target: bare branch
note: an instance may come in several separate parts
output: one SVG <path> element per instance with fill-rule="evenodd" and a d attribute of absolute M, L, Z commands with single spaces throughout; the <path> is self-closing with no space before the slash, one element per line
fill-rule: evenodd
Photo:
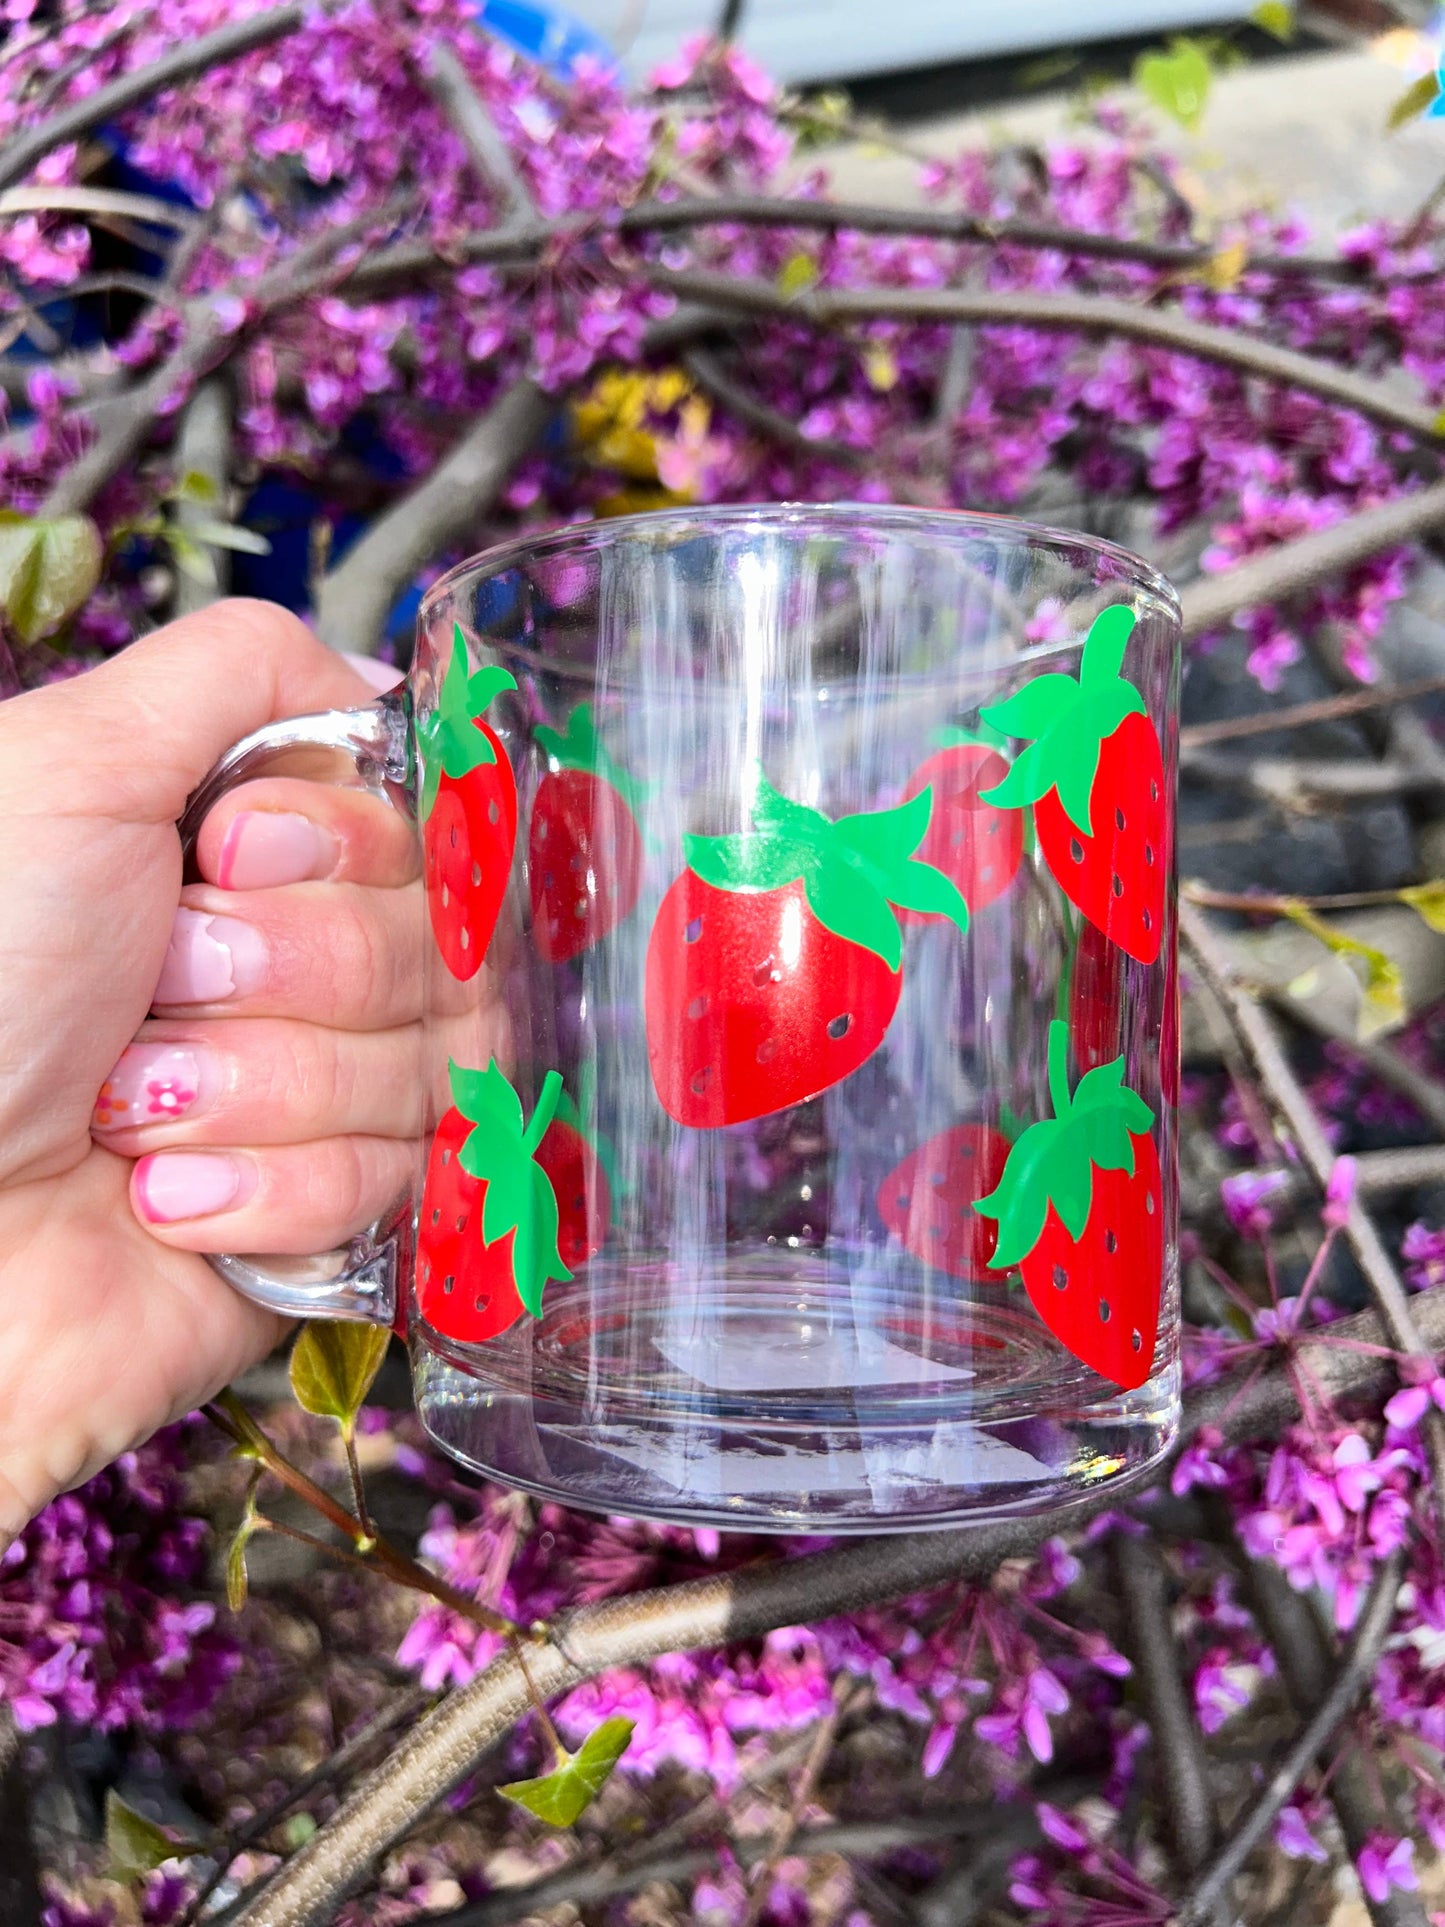
<path fill-rule="evenodd" d="M 1199 1927 L 1227 1897 L 1228 1890 L 1257 1846 L 1265 1839 L 1278 1816 L 1367 1687 L 1392 1623 L 1405 1565 L 1404 1552 L 1398 1549 L 1377 1569 L 1348 1652 L 1331 1686 L 1263 1790 L 1251 1797 L 1244 1818 L 1180 1906 L 1178 1917 L 1182 1927 Z"/>
<path fill-rule="evenodd" d="M 1215 1836 L 1213 1805 L 1201 1735 L 1187 1696 L 1171 1616 L 1169 1580 L 1157 1543 L 1151 1538 L 1118 1540 L 1113 1568 L 1129 1631 L 1128 1650 L 1141 1690 L 1151 1733 L 1155 1771 L 1162 1782 L 1161 1810 L 1181 1871 L 1192 1877 L 1206 1864 Z"/>
<path fill-rule="evenodd" d="M 1332 1677 L 1339 1678 L 1331 1646 L 1307 1597 L 1295 1591 L 1277 1565 L 1239 1557 L 1251 1585 L 1255 1608 L 1275 1655 L 1289 1699 L 1301 1717 L 1312 1717 L 1330 1691 Z M 1343 1746 L 1333 1762 L 1328 1792 L 1351 1859 L 1357 1859 L 1371 1832 L 1383 1824 L 1387 1831 L 1401 1832 L 1397 1818 L 1382 1805 L 1378 1779 L 1353 1747 Z M 1425 1909 L 1419 1894 L 1392 1889 L 1382 1903 L 1365 1898 L 1374 1927 L 1427 1927 Z"/>
<path fill-rule="evenodd" d="M 434 50 L 426 82 L 466 148 L 476 170 L 485 185 L 498 193 L 502 200 L 505 221 L 540 219 L 538 209 L 511 153 L 499 133 L 491 115 L 476 90 L 459 56 L 449 44 L 441 41 Z"/>
<path fill-rule="evenodd" d="M 1287 1059 L 1268 1015 L 1236 980 L 1232 966 L 1202 912 L 1186 901 L 1179 905 L 1179 929 L 1207 984 L 1231 1019 L 1273 1108 L 1288 1128 L 1299 1153 L 1322 1192 L 1327 1185 L 1337 1159 L 1313 1108 Z M 1358 1197 L 1352 1201 L 1343 1230 L 1392 1342 L 1400 1352 L 1429 1361 L 1435 1349 L 1421 1334 L 1410 1299 L 1371 1217 Z M 1445 1416 L 1432 1408 L 1425 1422 L 1424 1436 L 1438 1508 L 1445 1510 Z"/>
<path fill-rule="evenodd" d="M 463 435 L 428 477 L 374 523 L 323 581 L 316 611 L 317 631 L 334 646 L 363 652 L 375 650 L 395 598 L 426 563 L 473 532 L 522 458 L 534 444 L 557 404 L 525 376 L 515 381 Z"/>
<path fill-rule="evenodd" d="M 772 1562 L 582 1608 L 560 1622 L 560 1643 L 534 1650 L 528 1661 L 540 1692 L 550 1698 L 596 1673 L 660 1656 L 758 1636 L 781 1626 L 806 1623 L 957 1580 L 986 1578 L 1006 1558 L 1028 1554 L 1061 1527 L 1054 1512 L 953 1533 L 921 1533 L 852 1542 L 828 1552 Z M 400 1838 L 474 1768 L 477 1758 L 525 1713 L 530 1703 L 520 1670 L 505 1654 L 411 1730 L 397 1750 L 236 1916 L 231 1927 L 320 1927 L 378 1856 Z M 1294 1377 L 1284 1363 L 1253 1375 L 1234 1375 L 1192 1392 L 1186 1401 L 1180 1445 L 1209 1423 L 1233 1440 L 1267 1435 L 1299 1415 Z M 1341 1320 L 1297 1346 L 1297 1362 L 1327 1398 L 1370 1397 L 1395 1382 L 1394 1362 L 1351 1347 L 1381 1345 L 1385 1335 L 1377 1315 L 1364 1314 Z M 1418 1329 L 1434 1345 L 1445 1343 L 1444 1287 L 1421 1293 L 1414 1306 Z M 1113 1490 L 1075 1507 L 1068 1517 L 1074 1525 L 1119 1502 Z"/>
<path fill-rule="evenodd" d="M 1301 727 L 1391 708 L 1445 692 L 1445 676 L 1433 676 L 1405 684 L 1380 685 L 1299 704 L 1184 727 L 1178 732 L 1181 750 L 1195 749 L 1260 734 L 1289 731 Z"/>
<path fill-rule="evenodd" d="M 0 189 L 22 180 L 48 152 L 73 141 L 158 94 L 299 30 L 309 10 L 300 0 L 288 4 L 235 21 L 194 40 L 185 40 L 154 62 L 121 75 L 81 99 L 68 103 L 47 119 L 15 136 L 0 153 Z"/>
<path fill-rule="evenodd" d="M 1176 311 L 1109 297 L 942 289 L 818 289 L 790 296 L 770 282 L 692 270 L 675 271 L 648 264 L 641 271 L 652 286 L 719 310 L 784 319 L 827 330 L 875 317 L 924 323 L 1001 324 L 1136 340 L 1191 356 L 1301 390 L 1431 444 L 1438 443 L 1437 410 L 1405 398 L 1388 385 L 1238 330 L 1195 321 Z"/>
<path fill-rule="evenodd" d="M 810 437 L 790 418 L 757 398 L 728 375 L 715 355 L 699 346 L 688 351 L 681 357 L 683 367 L 699 389 L 738 420 L 759 431 L 769 439 L 798 452 L 854 469 L 867 465 L 874 459 L 873 451 L 861 449 L 834 440 Z"/>

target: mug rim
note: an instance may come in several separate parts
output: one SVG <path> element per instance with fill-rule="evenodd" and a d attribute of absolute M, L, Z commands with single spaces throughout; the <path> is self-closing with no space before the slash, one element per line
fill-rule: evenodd
<path fill-rule="evenodd" d="M 570 523 L 537 534 L 513 536 L 457 563 L 423 592 L 415 624 L 420 631 L 435 607 L 467 579 L 485 579 L 520 561 L 590 545 L 602 529 L 626 534 L 640 528 L 675 527 L 680 533 L 697 526 L 791 525 L 808 518 L 834 521 L 841 527 L 857 527 L 867 522 L 960 531 L 967 525 L 985 535 L 1019 544 L 1066 542 L 1123 566 L 1140 588 L 1160 601 L 1162 617 L 1182 628 L 1182 612 L 1178 591 L 1163 573 L 1137 553 L 1100 536 L 989 511 L 941 509 L 857 501 L 817 503 L 790 500 L 785 502 L 683 506 Z M 1041 644 L 1042 651 L 1057 650 L 1058 644 Z"/>

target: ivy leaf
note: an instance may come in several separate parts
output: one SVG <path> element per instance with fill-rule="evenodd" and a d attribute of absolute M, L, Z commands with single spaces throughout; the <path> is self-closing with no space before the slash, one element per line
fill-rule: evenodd
<path fill-rule="evenodd" d="M 99 583 L 105 546 L 96 525 L 88 516 L 77 514 L 42 520 L 6 511 L 0 513 L 0 609 L 18 640 L 29 645 L 57 632 L 83 607 Z"/>
<path fill-rule="evenodd" d="M 170 1860 L 185 1856 L 188 1849 L 153 1822 L 133 1810 L 111 1789 L 106 1794 L 104 1824 L 104 1842 L 111 1869 L 123 1879 L 150 1873 Z"/>
<path fill-rule="evenodd" d="M 348 1438 L 388 1349 L 390 1334 L 388 1327 L 360 1322 L 316 1321 L 305 1324 L 293 1347 L 289 1368 L 291 1388 L 298 1403 L 308 1413 L 336 1420 Z"/>
<path fill-rule="evenodd" d="M 1404 1024 L 1407 1014 L 1400 966 L 1382 950 L 1366 944 L 1329 924 L 1300 902 L 1284 904 L 1284 914 L 1324 945 L 1331 954 L 1344 957 L 1355 968 L 1361 983 L 1362 997 L 1356 1024 L 1356 1035 L 1362 1043 Z"/>
<path fill-rule="evenodd" d="M 554 1827 L 571 1827 L 597 1796 L 630 1742 L 635 1722 L 616 1716 L 603 1722 L 587 1739 L 575 1754 L 566 1755 L 562 1763 L 546 1776 L 505 1784 L 498 1789 L 504 1796 Z"/>
<path fill-rule="evenodd" d="M 1394 102 L 1387 116 L 1385 125 L 1387 133 L 1394 133 L 1430 110 L 1441 96 L 1439 74 L 1432 72 L 1421 76 Z"/>
<path fill-rule="evenodd" d="M 1290 0 L 1260 0 L 1249 15 L 1250 22 L 1279 42 L 1287 44 L 1293 40 L 1296 25 L 1294 7 Z"/>
<path fill-rule="evenodd" d="M 1202 117 L 1212 83 L 1213 71 L 1208 52 L 1198 40 L 1178 36 L 1171 41 L 1167 52 L 1146 52 L 1135 61 L 1132 77 L 1134 84 L 1153 104 L 1188 130 L 1196 129 Z"/>

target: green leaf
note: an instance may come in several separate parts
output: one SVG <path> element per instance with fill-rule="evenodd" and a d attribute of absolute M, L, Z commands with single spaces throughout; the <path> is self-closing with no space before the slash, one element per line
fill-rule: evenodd
<path fill-rule="evenodd" d="M 185 1843 L 176 1840 L 154 1823 L 132 1809 L 111 1788 L 106 1795 L 104 1821 L 104 1843 L 111 1870 L 124 1879 L 149 1873 L 171 1860 L 184 1856 L 189 1850 Z"/>
<path fill-rule="evenodd" d="M 388 1327 L 361 1322 L 313 1321 L 304 1325 L 291 1354 L 289 1373 L 293 1394 L 303 1409 L 312 1414 L 336 1420 L 348 1437 L 388 1349 L 390 1334 Z"/>
<path fill-rule="evenodd" d="M 1120 680 L 1125 650 L 1138 620 L 1134 611 L 1128 604 L 1113 604 L 1102 610 L 1094 620 L 1086 639 L 1081 661 L 1080 684 L 1085 691 L 1106 691 Z"/>
<path fill-rule="evenodd" d="M 916 796 L 898 807 L 840 817 L 834 826 L 837 840 L 849 850 L 872 864 L 889 869 L 896 867 L 900 857 L 909 855 L 917 848 L 927 831 L 933 804 L 932 788 L 929 784 Z"/>
<path fill-rule="evenodd" d="M 214 478 L 202 471 L 192 469 L 186 471 L 168 494 L 166 499 L 208 506 L 216 504 L 220 499 L 220 486 Z"/>
<path fill-rule="evenodd" d="M 551 1181 L 534 1156 L 556 1112 L 562 1093 L 562 1079 L 556 1071 L 547 1072 L 531 1119 L 524 1130 L 521 1101 L 493 1060 L 483 1074 L 452 1065 L 452 1091 L 463 1114 L 478 1119 L 457 1153 L 462 1170 L 486 1185 L 482 1209 L 482 1239 L 488 1249 L 512 1235 L 511 1270 L 518 1297 L 533 1316 L 540 1316 L 544 1291 L 548 1281 L 569 1282 L 573 1275 L 561 1260 L 558 1244 L 559 1212 Z M 468 1110 L 461 1100 L 470 1092 L 476 1110 Z"/>
<path fill-rule="evenodd" d="M 568 716 L 565 729 L 560 732 L 544 725 L 533 728 L 534 739 L 547 756 L 549 767 L 555 771 L 570 769 L 588 772 L 605 781 L 618 792 L 636 817 L 647 799 L 647 786 L 636 781 L 611 754 L 597 731 L 591 703 L 585 701 L 576 705 Z"/>
<path fill-rule="evenodd" d="M 634 1722 L 617 1716 L 601 1723 L 575 1754 L 568 1755 L 561 1764 L 546 1776 L 502 1785 L 499 1792 L 552 1826 L 571 1827 L 597 1796 L 630 1742 Z"/>
<path fill-rule="evenodd" d="M 1438 933 L 1445 934 L 1445 879 L 1435 879 L 1421 885 L 1404 888 L 1398 892 L 1400 900 L 1414 908 L 1430 929 Z"/>
<path fill-rule="evenodd" d="M 1292 41 L 1295 31 L 1295 12 L 1290 0 L 1260 0 L 1249 15 L 1251 23 L 1281 43 L 1286 44 Z"/>
<path fill-rule="evenodd" d="M 466 644 L 459 622 L 454 625 L 452 656 L 441 681 L 436 707 L 419 721 L 416 732 L 422 775 L 420 812 L 423 822 L 430 816 L 443 772 L 455 781 L 497 759 L 486 733 L 475 725 L 490 702 L 504 690 L 517 688 L 514 676 L 497 666 L 488 666 L 469 674 Z"/>
<path fill-rule="evenodd" d="M 1385 125 L 1387 133 L 1394 133 L 1429 110 L 1440 96 L 1441 89 L 1438 73 L 1432 72 L 1421 76 L 1395 101 L 1387 116 Z"/>
<path fill-rule="evenodd" d="M 722 890 L 760 892 L 782 887 L 806 874 L 806 855 L 793 840 L 765 834 L 685 835 L 683 841 L 685 863 L 702 881 Z"/>
<path fill-rule="evenodd" d="M 1134 84 L 1154 105 L 1187 129 L 1194 130 L 1201 120 L 1211 87 L 1213 69 L 1207 50 L 1199 41 L 1185 37 L 1175 37 L 1166 52 L 1145 52 L 1135 61 L 1132 76 Z"/>
<path fill-rule="evenodd" d="M 1332 953 L 1348 959 L 1361 981 L 1362 998 L 1355 1031 L 1362 1042 L 1403 1025 L 1407 1016 L 1401 967 L 1383 951 L 1354 938 L 1326 922 L 1302 903 L 1290 902 L 1282 906 L 1285 915 L 1316 938 Z"/>
<path fill-rule="evenodd" d="M 164 531 L 173 558 L 180 571 L 189 578 L 212 590 L 217 589 L 219 580 L 215 562 L 210 552 L 192 539 L 186 531 L 173 527 Z"/>
<path fill-rule="evenodd" d="M 981 712 L 982 718 L 1004 735 L 1022 738 L 1039 737 L 1078 700 L 1079 686 L 1074 677 L 1064 673 L 1046 673 L 1032 679 L 1002 703 L 986 707 Z"/>
<path fill-rule="evenodd" d="M 0 518 L 0 607 L 13 633 L 22 643 L 31 644 L 57 632 L 85 605 L 99 582 L 105 549 L 97 526 L 88 516 L 77 514 L 43 520 L 9 513 Z"/>
<path fill-rule="evenodd" d="M 891 971 L 898 972 L 902 959 L 902 935 L 898 921 L 885 895 L 853 866 L 837 862 L 818 866 L 805 880 L 807 899 L 814 916 L 829 932 L 855 943 L 879 956 Z"/>
<path fill-rule="evenodd" d="M 942 915 L 950 918 L 963 933 L 967 932 L 969 920 L 968 905 L 954 882 L 935 866 L 926 863 L 909 861 L 891 878 L 888 900 L 902 908 L 925 914 Z"/>

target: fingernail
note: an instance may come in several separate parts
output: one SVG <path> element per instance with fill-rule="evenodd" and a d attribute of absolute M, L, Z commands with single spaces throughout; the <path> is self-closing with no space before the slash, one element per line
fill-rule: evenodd
<path fill-rule="evenodd" d="M 209 915 L 184 908 L 178 909 L 154 998 L 155 1005 L 212 1004 L 258 988 L 266 973 L 266 952 L 262 940 L 252 926 L 234 918 Z"/>
<path fill-rule="evenodd" d="M 166 1224 L 218 1214 L 246 1201 L 256 1186 L 254 1169 L 226 1153 L 159 1152 L 142 1158 L 135 1167 L 133 1186 L 137 1205 L 146 1222 Z"/>
<path fill-rule="evenodd" d="M 255 811 L 238 814 L 229 826 L 219 854 L 217 882 L 227 889 L 246 890 L 282 885 L 327 876 L 335 866 L 339 852 L 335 837 L 300 814 Z"/>
<path fill-rule="evenodd" d="M 102 1130 L 117 1130 L 153 1124 L 206 1109 L 220 1086 L 220 1071 L 214 1053 L 204 1048 L 161 1043 L 129 1045 L 101 1088 L 93 1114 L 93 1127 Z"/>
<path fill-rule="evenodd" d="M 375 689 L 383 693 L 397 687 L 405 678 L 405 672 L 395 666 L 375 658 L 351 652 L 339 652 L 355 671 Z"/>

